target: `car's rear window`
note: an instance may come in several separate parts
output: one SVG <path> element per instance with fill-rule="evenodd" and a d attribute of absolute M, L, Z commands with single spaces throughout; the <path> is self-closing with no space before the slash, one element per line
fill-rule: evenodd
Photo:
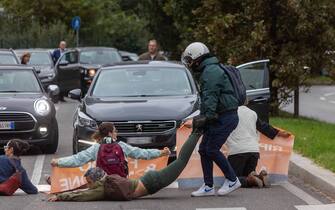
<path fill-rule="evenodd" d="M 188 76 L 185 69 L 183 68 L 155 67 L 143 67 L 137 68 L 133 67 L 131 68 L 124 68 L 109 70 L 103 70 L 99 75 L 93 87 L 92 95 L 98 97 L 132 97 L 167 96 L 179 96 L 192 94 L 192 90 Z"/>
<path fill-rule="evenodd" d="M 41 92 L 41 88 L 35 75 L 32 70 L 0 70 L 0 92 Z"/>
<path fill-rule="evenodd" d="M 1 54 L 0 52 L 0 64 L 18 64 L 18 63 L 15 57 L 13 56 L 15 55 L 9 54 Z"/>

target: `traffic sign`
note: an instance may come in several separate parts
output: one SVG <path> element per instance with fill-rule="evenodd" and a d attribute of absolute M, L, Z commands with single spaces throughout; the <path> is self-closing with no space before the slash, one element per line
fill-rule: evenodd
<path fill-rule="evenodd" d="M 79 30 L 81 24 L 81 20 L 79 16 L 76 16 L 72 18 L 71 25 L 74 30 Z"/>

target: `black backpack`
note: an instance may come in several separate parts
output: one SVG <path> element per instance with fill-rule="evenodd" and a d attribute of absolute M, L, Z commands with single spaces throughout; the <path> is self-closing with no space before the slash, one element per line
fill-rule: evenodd
<path fill-rule="evenodd" d="M 228 76 L 234 90 L 234 95 L 238 102 L 239 107 L 240 106 L 244 105 L 247 97 L 246 94 L 246 88 L 242 80 L 242 78 L 240 72 L 237 68 L 233 66 L 229 66 L 221 64 L 220 65 L 220 66 Z"/>

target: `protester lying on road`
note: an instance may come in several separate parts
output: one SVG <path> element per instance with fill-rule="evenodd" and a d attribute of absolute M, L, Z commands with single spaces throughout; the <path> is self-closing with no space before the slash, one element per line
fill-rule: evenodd
<path fill-rule="evenodd" d="M 141 197 L 146 195 L 155 193 L 169 185 L 176 180 L 186 166 L 191 155 L 202 133 L 202 131 L 198 129 L 199 121 L 204 121 L 204 119 L 196 119 L 193 123 L 193 130 L 187 141 L 183 145 L 177 159 L 175 160 L 164 169 L 157 171 L 150 171 L 138 179 L 129 179 L 115 175 L 105 175 L 99 168 L 90 169 L 85 175 L 86 178 L 89 184 L 89 188 L 83 191 L 66 192 L 51 196 L 48 200 L 51 201 L 86 201 L 109 200 L 129 200 Z"/>
<path fill-rule="evenodd" d="M 226 144 L 229 149 L 229 153 L 228 160 L 233 168 L 241 183 L 243 187 L 258 187 L 269 186 L 267 174 L 266 170 L 262 170 L 258 176 L 255 171 L 259 157 L 259 135 L 257 131 L 259 131 L 270 139 L 274 139 L 277 135 L 285 138 L 289 136 L 290 134 L 284 131 L 280 131 L 267 123 L 262 121 L 258 119 L 256 112 L 252 110 L 245 106 L 241 106 L 238 108 L 238 112 L 239 122 L 237 128 L 232 132 L 227 141 Z"/>
<path fill-rule="evenodd" d="M 57 159 L 52 159 L 51 164 L 52 166 L 63 167 L 78 167 L 83 165 L 91 161 L 97 160 L 98 156 L 99 149 L 102 143 L 109 140 L 118 144 L 122 149 L 122 151 L 126 157 L 137 159 L 145 159 L 147 160 L 156 158 L 162 156 L 170 155 L 170 151 L 167 147 L 162 150 L 154 149 L 143 149 L 136 147 L 134 147 L 126 143 L 121 141 L 117 141 L 117 131 L 113 123 L 107 122 L 108 123 L 103 123 L 98 127 L 98 131 L 91 137 L 98 143 L 74 155 Z"/>
<path fill-rule="evenodd" d="M 38 192 L 37 188 L 32 184 L 27 175 L 26 170 L 22 167 L 21 162 L 19 156 L 23 154 L 27 151 L 29 150 L 29 145 L 28 143 L 18 139 L 13 139 L 8 142 L 6 146 L 4 146 L 5 155 L 1 155 L 0 158 L 0 184 L 6 184 L 7 179 L 8 180 L 17 172 L 21 173 L 21 185 L 18 187 L 21 189 L 26 193 L 29 194 L 37 194 Z M 2 194 L 1 191 L 0 194 Z"/>

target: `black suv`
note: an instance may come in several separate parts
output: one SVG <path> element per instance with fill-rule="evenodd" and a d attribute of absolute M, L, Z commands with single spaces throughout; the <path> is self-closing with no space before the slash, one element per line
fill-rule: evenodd
<path fill-rule="evenodd" d="M 73 89 L 78 88 L 82 90 L 82 92 L 86 93 L 97 70 L 103 66 L 113 64 L 117 62 L 121 62 L 122 60 L 121 56 L 118 51 L 114 48 L 102 47 L 83 47 L 66 51 L 59 59 L 55 65 L 57 79 L 60 89 L 62 95 L 66 96 L 68 92 Z"/>
<path fill-rule="evenodd" d="M 73 152 L 76 153 L 89 145 L 92 133 L 97 129 L 97 125 L 102 122 L 114 122 L 122 140 L 133 145 L 148 148 L 159 148 L 168 147 L 173 151 L 176 144 L 176 132 L 178 128 L 184 120 L 199 113 L 199 97 L 196 84 L 191 74 L 184 66 L 179 64 L 161 61 L 146 61 L 144 62 L 126 63 L 100 69 L 85 97 L 81 99 L 81 93 L 80 89 L 70 91 L 69 96 L 74 99 L 81 100 L 81 104 L 78 107 L 74 115 Z M 267 66 L 268 60 L 249 63 L 239 66 L 248 89 L 248 95 L 250 103 L 250 107 L 260 112 L 260 117 L 264 119 L 268 117 L 266 112 L 268 105 L 269 94 Z"/>
<path fill-rule="evenodd" d="M 10 139 L 17 138 L 25 140 L 32 144 L 40 145 L 46 153 L 53 153 L 57 150 L 58 142 L 58 126 L 55 114 L 56 113 L 54 105 L 51 100 L 52 97 L 57 97 L 59 90 L 57 85 L 50 85 L 45 92 L 38 78 L 37 74 L 33 68 L 20 65 L 5 66 L 0 66 L 0 145 L 5 145 Z"/>
<path fill-rule="evenodd" d="M 20 64 L 20 62 L 16 55 L 12 49 L 0 49 L 0 65 L 7 65 Z"/>

